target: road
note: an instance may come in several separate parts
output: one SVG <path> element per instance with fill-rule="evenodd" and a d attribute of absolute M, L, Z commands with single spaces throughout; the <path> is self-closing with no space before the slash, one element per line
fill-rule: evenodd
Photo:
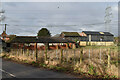
<path fill-rule="evenodd" d="M 1 61 L 0 62 L 1 64 L 2 62 L 2 69 L 0 66 L 0 75 L 2 71 L 2 78 L 76 78 L 72 76 L 64 73 L 56 72 L 43 69 L 30 66 L 22 65 L 24 64 L 19 64 L 14 62 L 3 60 Z M 1 57 L 0 59 L 1 60 Z"/>

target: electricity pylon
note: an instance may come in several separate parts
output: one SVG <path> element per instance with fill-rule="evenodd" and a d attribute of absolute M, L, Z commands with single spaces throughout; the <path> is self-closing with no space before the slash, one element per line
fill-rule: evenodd
<path fill-rule="evenodd" d="M 0 0 L 0 25 L 2 28 L 2 25 L 5 25 L 5 30 L 4 30 L 6 33 L 6 25 L 8 24 L 3 24 L 3 20 L 5 19 L 4 12 L 5 14 L 5 10 L 2 9 L 2 2 Z"/>
<path fill-rule="evenodd" d="M 2 8 L 2 4 L 1 0 L 0 1 L 0 22 L 2 22 L 4 15 L 5 12 Z"/>
<path fill-rule="evenodd" d="M 112 22 L 111 18 L 113 17 L 112 10 L 111 6 L 108 6 L 107 4 L 107 8 L 105 10 L 105 18 L 104 16 L 105 24 L 105 30 L 106 32 L 110 32 L 111 30 L 110 31 L 111 27 L 110 23 Z"/>

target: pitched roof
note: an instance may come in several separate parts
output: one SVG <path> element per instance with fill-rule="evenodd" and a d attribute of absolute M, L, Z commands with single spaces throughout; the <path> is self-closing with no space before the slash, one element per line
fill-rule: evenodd
<path fill-rule="evenodd" d="M 37 43 L 35 42 L 40 43 L 74 43 L 74 42 L 66 39 L 60 38 L 56 37 L 58 38 L 54 37 L 44 37 L 30 36 L 16 36 L 15 38 L 8 42 L 9 43 Z"/>
<path fill-rule="evenodd" d="M 78 32 L 61 32 L 65 35 L 63 36 L 80 36 Z"/>
<path fill-rule="evenodd" d="M 111 36 L 115 36 L 109 32 L 102 32 L 90 31 L 81 31 L 88 35 L 90 34 L 91 35 L 100 35 Z"/>

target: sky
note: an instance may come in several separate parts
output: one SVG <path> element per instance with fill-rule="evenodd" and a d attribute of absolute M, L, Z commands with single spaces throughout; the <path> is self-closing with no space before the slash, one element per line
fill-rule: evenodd
<path fill-rule="evenodd" d="M 4 24 L 5 22 L 7 25 L 7 32 L 8 34 L 12 34 L 24 36 L 36 36 L 38 31 L 42 28 L 47 28 L 50 32 L 52 35 L 59 34 L 64 31 L 74 32 L 91 31 L 105 31 L 104 16 L 105 18 L 105 10 L 108 4 L 109 5 L 112 7 L 112 11 L 113 16 L 111 19 L 112 21 L 110 25 L 111 26 L 110 31 L 112 33 L 116 36 L 118 35 L 118 3 L 116 2 L 2 2 L 2 9 L 5 10 L 4 17 L 5 15 L 5 19 L 1 22 Z M 1 25 L 0 29 L 0 33 L 2 33 L 2 30 L 5 28 Z"/>

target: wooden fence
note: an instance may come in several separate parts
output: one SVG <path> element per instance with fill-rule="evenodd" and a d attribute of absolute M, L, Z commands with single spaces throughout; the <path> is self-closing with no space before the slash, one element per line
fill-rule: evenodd
<path fill-rule="evenodd" d="M 118 51 L 113 49 L 101 49 L 103 48 L 95 49 L 86 49 L 82 48 L 80 49 L 66 49 L 62 50 L 64 49 L 52 50 L 37 50 L 37 56 L 36 54 L 36 50 L 32 50 L 26 49 L 28 50 L 18 49 L 11 49 L 11 52 L 7 54 L 10 54 L 10 56 L 24 60 L 33 61 L 38 61 L 42 63 L 54 65 L 58 65 L 62 63 L 68 63 L 73 65 L 79 62 L 80 64 L 85 60 L 91 61 L 92 60 L 99 60 L 100 63 L 106 65 L 108 65 L 108 68 L 111 63 L 111 61 L 115 61 L 118 60 Z"/>

